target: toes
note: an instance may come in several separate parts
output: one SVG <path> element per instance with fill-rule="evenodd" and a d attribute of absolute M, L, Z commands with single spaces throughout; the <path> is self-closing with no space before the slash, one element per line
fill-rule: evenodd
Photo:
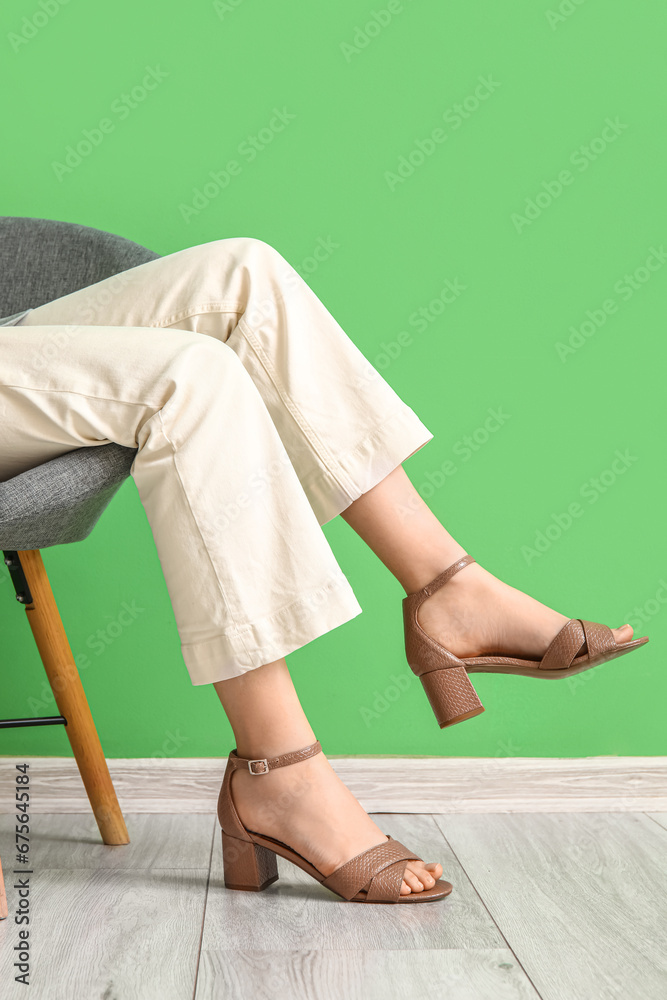
<path fill-rule="evenodd" d="M 443 871 L 442 866 L 438 863 L 429 863 L 424 866 L 430 874 L 433 877 L 434 881 L 442 877 Z"/>
<path fill-rule="evenodd" d="M 431 888 L 435 884 L 436 878 L 428 868 L 429 867 L 425 866 L 420 872 L 419 876 L 425 888 Z"/>
<path fill-rule="evenodd" d="M 403 886 L 407 885 L 412 892 L 423 892 L 424 886 L 421 880 L 414 871 L 407 869 L 406 870 L 403 877 Z"/>
<path fill-rule="evenodd" d="M 436 880 L 442 875 L 442 867 L 439 863 L 419 864 L 415 863 L 413 867 L 407 866 L 404 874 L 401 889 L 401 894 L 404 895 L 410 892 L 418 892 L 434 887 Z"/>
<path fill-rule="evenodd" d="M 631 641 L 633 636 L 633 629 L 628 623 L 619 628 L 612 629 L 612 631 L 615 641 L 619 644 Z"/>

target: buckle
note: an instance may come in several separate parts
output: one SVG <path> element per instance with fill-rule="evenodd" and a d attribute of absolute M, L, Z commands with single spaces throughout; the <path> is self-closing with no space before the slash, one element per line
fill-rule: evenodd
<path fill-rule="evenodd" d="M 269 772 L 268 760 L 265 758 L 263 759 L 248 760 L 248 768 L 251 774 L 261 774 Z M 253 769 L 252 764 L 260 764 L 264 765 L 261 770 Z"/>

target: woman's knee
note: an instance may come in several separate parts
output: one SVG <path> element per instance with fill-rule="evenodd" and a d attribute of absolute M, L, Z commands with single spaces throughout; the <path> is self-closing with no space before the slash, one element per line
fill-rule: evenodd
<path fill-rule="evenodd" d="M 236 265 L 240 267 L 246 267 L 252 276 L 259 278 L 266 273 L 274 277 L 278 276 L 283 281 L 288 279 L 294 271 L 290 264 L 274 246 L 260 239 L 252 237 L 229 237 L 214 241 L 206 245 L 213 254 L 218 252 L 226 256 L 231 255 Z"/>
<path fill-rule="evenodd" d="M 211 301 L 224 300 L 224 308 L 241 314 L 249 325 L 257 325 L 275 317 L 277 305 L 302 283 L 300 276 L 276 248 L 262 240 L 252 237 L 239 236 L 224 238 L 190 248 L 184 252 L 183 264 L 192 270 L 188 294 L 193 298 Z"/>
<path fill-rule="evenodd" d="M 170 367 L 174 367 L 184 373 L 191 373 L 193 378 L 200 378 L 209 374 L 236 376 L 240 369 L 245 370 L 237 355 L 228 344 L 216 338 L 202 333 L 186 331 L 173 331 L 186 336 L 178 339 L 173 352 Z"/>

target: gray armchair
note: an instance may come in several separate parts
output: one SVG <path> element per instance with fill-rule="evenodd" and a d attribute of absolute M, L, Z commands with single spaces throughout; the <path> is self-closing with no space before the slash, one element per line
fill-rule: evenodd
<path fill-rule="evenodd" d="M 129 474 L 136 450 L 113 444 L 75 449 L 0 483 L 0 545 L 16 591 L 16 598 L 24 607 L 60 713 L 53 717 L 0 720 L 0 727 L 64 724 L 104 843 L 111 844 L 129 843 L 129 837 L 77 669 L 40 554 L 40 548 L 82 540 L 88 536 L 112 497 Z M 0 318 L 35 307 L 160 256 L 130 240 L 86 226 L 52 220 L 17 217 L 0 217 Z"/>

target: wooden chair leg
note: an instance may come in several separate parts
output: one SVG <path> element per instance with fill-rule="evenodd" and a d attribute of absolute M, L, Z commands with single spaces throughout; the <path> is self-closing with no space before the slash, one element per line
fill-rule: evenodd
<path fill-rule="evenodd" d="M 8 918 L 8 909 L 5 888 L 1 862 L 0 860 L 0 920 Z"/>
<path fill-rule="evenodd" d="M 39 550 L 21 550 L 18 554 L 33 601 L 25 606 L 28 619 L 60 713 L 68 720 L 65 728 L 104 843 L 108 845 L 129 844 L 129 836 L 82 684 Z"/>

